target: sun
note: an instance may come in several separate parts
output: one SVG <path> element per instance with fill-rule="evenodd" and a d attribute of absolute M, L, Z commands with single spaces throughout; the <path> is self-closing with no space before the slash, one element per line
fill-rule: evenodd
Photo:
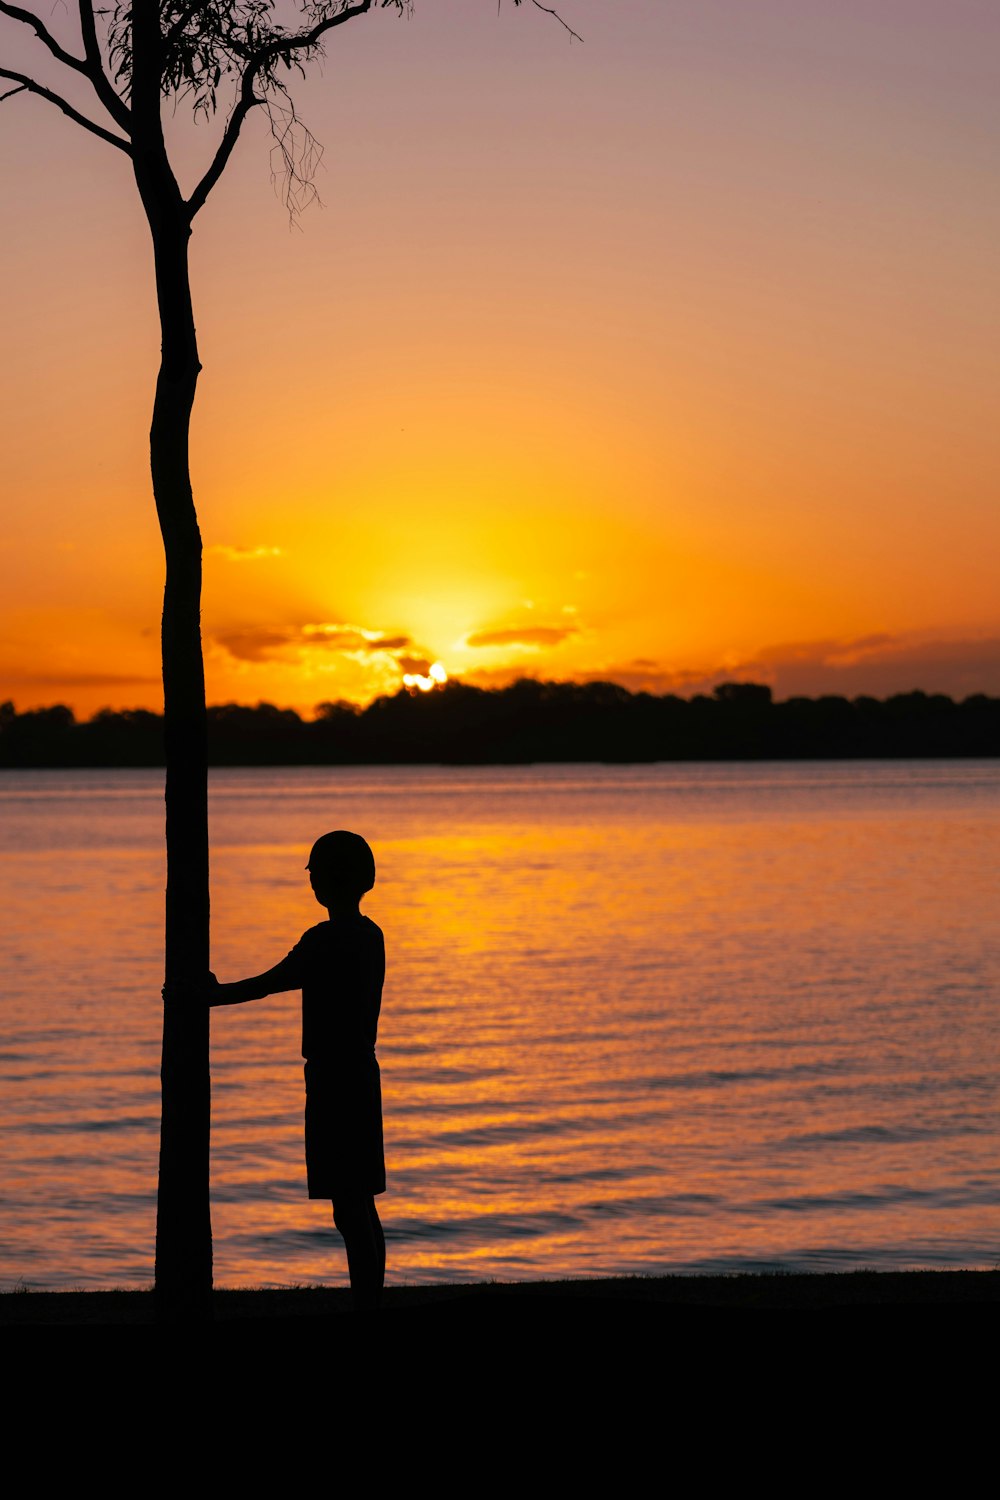
<path fill-rule="evenodd" d="M 435 661 L 429 668 L 426 675 L 413 673 L 403 675 L 403 682 L 406 687 L 415 687 L 424 692 L 428 692 L 438 685 L 445 683 L 448 679 L 448 674 L 441 661 Z"/>

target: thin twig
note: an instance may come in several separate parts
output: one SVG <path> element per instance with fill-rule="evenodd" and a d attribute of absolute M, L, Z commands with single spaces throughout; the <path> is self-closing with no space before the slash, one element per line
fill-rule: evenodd
<path fill-rule="evenodd" d="M 566 22 L 556 9 L 542 4 L 540 0 L 532 0 L 532 4 L 538 9 L 552 16 L 569 34 L 571 38 L 582 42 L 583 38 Z"/>
<path fill-rule="evenodd" d="M 289 216 L 289 228 L 295 227 L 299 216 L 312 203 L 321 201 L 313 179 L 322 161 L 323 149 L 296 114 L 294 102 L 282 86 L 281 91 L 287 101 L 287 105 L 277 105 L 266 99 L 266 109 L 274 145 L 271 152 L 271 178 L 277 193 L 281 179 L 280 196 Z M 282 163 L 280 173 L 275 168 L 275 157 Z"/>

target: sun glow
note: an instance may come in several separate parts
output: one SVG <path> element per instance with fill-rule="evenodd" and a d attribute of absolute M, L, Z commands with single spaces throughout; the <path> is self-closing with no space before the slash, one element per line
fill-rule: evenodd
<path fill-rule="evenodd" d="M 206 544 L 203 624 L 208 702 L 269 703 L 310 715 L 322 701 L 364 704 L 401 691 L 428 696 L 443 679 L 492 689 L 518 679 L 614 681 L 636 690 L 691 696 L 730 678 L 770 683 L 777 697 L 1000 690 L 998 453 L 991 416 L 997 300 L 989 167 L 997 151 L 992 7 L 921 6 L 904 51 L 864 4 L 806 7 L 795 48 L 772 55 L 740 0 L 708 6 L 630 6 L 635 26 L 586 3 L 588 43 L 542 63 L 532 25 L 496 46 L 490 8 L 443 0 L 406 27 L 347 27 L 352 51 L 334 89 L 310 84 L 309 123 L 328 150 L 330 212 L 306 217 L 290 244 L 286 216 L 266 192 L 266 143 L 244 138 L 226 170 L 227 209 L 197 220 L 196 314 L 206 359 L 191 439 L 194 492 Z M 164 568 L 148 483 L 148 405 L 157 338 L 141 221 L 117 159 L 40 99 L 2 107 L 2 130 L 31 129 L 32 152 L 0 151 L 3 194 L 39 211 L 7 218 L 0 241 L 0 454 L 0 697 L 25 710 L 64 702 L 78 713 L 162 706 L 158 621 Z M 184 172 L 200 172 L 209 140 L 175 121 Z M 246 319 L 247 306 L 287 307 L 289 284 L 309 291 L 283 319 Z M 8 5 L 0 18 L 0 52 L 25 28 Z M 349 225 L 355 279 L 334 277 Z M 520 67 L 531 81 L 512 117 L 508 95 Z M 742 26 L 755 44 L 728 50 Z M 363 111 L 371 129 L 343 136 Z M 51 191 L 36 193 L 42 159 Z M 938 230 L 921 233 L 931 203 Z"/>
<path fill-rule="evenodd" d="M 404 674 L 403 679 L 404 686 L 408 688 L 416 687 L 423 692 L 428 692 L 436 686 L 445 683 L 448 679 L 448 674 L 441 661 L 435 661 L 429 668 L 426 675 L 417 673 Z"/>

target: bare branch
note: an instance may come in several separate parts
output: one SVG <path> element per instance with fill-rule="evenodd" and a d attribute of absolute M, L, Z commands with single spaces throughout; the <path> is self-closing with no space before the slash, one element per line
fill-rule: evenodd
<path fill-rule="evenodd" d="M 187 201 L 189 215 L 192 219 L 201 208 L 227 165 L 245 120 L 251 109 L 265 102 L 255 93 L 258 75 L 270 63 L 279 58 L 287 61 L 293 51 L 307 51 L 317 46 L 325 32 L 369 11 L 373 0 L 358 0 L 357 4 L 318 23 L 307 32 L 292 34 L 273 40 L 249 55 L 242 77 L 239 99 L 227 124 L 220 144 L 211 164 Z"/>
<path fill-rule="evenodd" d="M 115 90 L 106 73 L 97 37 L 94 10 L 92 0 L 78 0 L 78 8 L 85 53 L 85 71 L 101 102 L 118 125 L 127 132 L 131 134 L 131 111 Z"/>
<path fill-rule="evenodd" d="M 287 91 L 282 88 L 287 104 L 278 106 L 269 98 L 264 101 L 274 145 L 271 150 L 271 180 L 288 212 L 290 228 L 296 225 L 298 216 L 312 203 L 320 200 L 313 180 L 323 155 L 323 148 L 296 114 L 294 103 Z"/>
<path fill-rule="evenodd" d="M 49 51 L 58 61 L 78 71 L 85 71 L 85 62 L 65 50 L 47 29 L 41 19 L 31 12 L 11 4 L 4 0 L 0 0 L 0 13 L 31 27 Z"/>
<path fill-rule="evenodd" d="M 131 157 L 132 151 L 131 142 L 103 128 L 79 112 L 59 95 L 26 76 L 0 67 L 0 78 L 7 79 L 17 84 L 18 88 L 10 91 L 2 97 L 9 98 L 13 94 L 25 91 L 35 94 L 53 104 L 69 118 L 96 136 L 117 147 Z"/>
<path fill-rule="evenodd" d="M 569 34 L 571 38 L 582 42 L 583 38 L 570 27 L 557 10 L 553 8 L 540 3 L 540 0 L 531 0 L 531 3 L 538 9 L 552 16 Z"/>
<path fill-rule="evenodd" d="M 127 107 L 114 90 L 105 74 L 97 39 L 92 0 L 78 0 L 85 52 L 84 58 L 80 58 L 69 52 L 53 37 L 39 17 L 29 11 L 11 4 L 6 0 L 0 0 L 0 13 L 31 27 L 53 57 L 66 66 L 86 77 L 93 87 L 99 99 L 117 124 L 127 131 L 130 129 L 130 115 Z"/>
<path fill-rule="evenodd" d="M 254 94 L 254 75 L 248 70 L 244 75 L 241 95 L 226 126 L 221 142 L 209 167 L 187 201 L 188 214 L 192 219 L 204 205 L 209 194 L 224 170 L 235 146 L 244 122 L 251 109 L 264 102 Z"/>
<path fill-rule="evenodd" d="M 358 0 L 357 4 L 319 22 L 308 31 L 281 36 L 270 42 L 251 55 L 248 66 L 255 74 L 272 59 L 279 58 L 287 61 L 293 51 L 307 51 L 317 46 L 322 37 L 327 31 L 369 11 L 373 0 Z"/>
<path fill-rule="evenodd" d="M 323 38 L 328 31 L 368 12 L 379 0 L 357 0 L 336 13 L 319 20 L 305 30 L 290 33 L 272 32 L 269 40 L 252 50 L 245 39 L 239 42 L 230 34 L 226 42 L 229 58 L 238 57 L 241 72 L 238 97 L 213 160 L 187 201 L 188 214 L 192 219 L 200 210 L 228 164 L 245 120 L 252 109 L 267 102 L 268 91 L 284 91 L 273 70 L 280 63 L 290 67 L 301 66 L 302 60 L 320 51 Z M 288 125 L 279 111 L 280 125 L 271 119 L 272 134 L 288 170 L 288 137 L 300 124 L 293 111 Z M 166 43 L 177 42 L 200 7 L 192 0 L 184 8 L 166 35 Z M 530 0 L 538 9 L 553 17 L 574 39 L 583 40 L 554 8 L 536 0 Z M 301 197 L 300 173 L 292 171 L 292 207 Z M 214 94 L 212 90 L 210 103 L 214 108 Z M 93 0 L 80 0 L 89 6 Z"/>

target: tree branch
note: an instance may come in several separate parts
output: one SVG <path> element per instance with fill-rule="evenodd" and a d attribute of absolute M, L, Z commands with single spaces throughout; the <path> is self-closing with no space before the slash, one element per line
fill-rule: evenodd
<path fill-rule="evenodd" d="M 69 118 L 93 134 L 120 149 L 131 157 L 131 142 L 105 129 L 80 113 L 59 95 L 41 85 L 31 78 L 4 68 L 0 68 L 0 78 L 10 80 L 19 86 L 1 97 L 8 98 L 17 93 L 25 91 L 35 94 L 53 104 Z"/>
<path fill-rule="evenodd" d="M 373 0 L 358 0 L 357 4 L 319 22 L 308 31 L 286 35 L 266 44 L 250 56 L 247 68 L 255 74 L 270 60 L 298 50 L 307 50 L 317 45 L 321 38 L 327 31 L 369 11 Z"/>
<path fill-rule="evenodd" d="M 105 71 L 96 32 L 95 16 L 92 0 L 79 0 L 78 8 L 85 54 L 85 71 L 101 102 L 118 125 L 127 132 L 131 134 L 131 111 L 115 90 Z"/>
<path fill-rule="evenodd" d="M 192 0 L 164 37 L 164 47 L 168 50 L 180 36 L 191 19 L 201 6 L 202 0 Z"/>
<path fill-rule="evenodd" d="M 250 55 L 241 79 L 240 97 L 227 124 L 217 151 L 209 167 L 187 201 L 189 217 L 193 218 L 201 208 L 227 165 L 244 122 L 251 109 L 263 102 L 255 93 L 257 76 L 264 67 L 277 57 L 285 57 L 293 51 L 315 47 L 325 32 L 370 10 L 372 0 L 358 0 L 357 4 L 318 23 L 307 32 L 288 35 L 268 43 Z"/>
<path fill-rule="evenodd" d="M 308 30 L 275 37 L 247 56 L 241 79 L 239 97 L 223 133 L 222 139 L 209 167 L 187 201 L 188 214 L 191 219 L 200 211 L 229 161 L 246 117 L 253 108 L 265 101 L 256 94 L 257 79 L 261 72 L 278 59 L 290 65 L 294 52 L 308 52 L 317 47 L 326 32 L 369 11 L 374 0 L 356 0 L 355 4 L 318 22 Z M 536 0 L 531 0 L 535 7 L 551 16 L 576 40 L 583 40 L 559 14 L 557 10 Z M 169 41 L 180 35 L 197 6 L 190 4 L 168 34 Z M 91 0 L 80 0 L 81 6 L 91 4 Z"/>
<path fill-rule="evenodd" d="M 531 3 L 538 9 L 552 16 L 569 34 L 571 38 L 582 42 L 583 38 L 570 27 L 557 10 L 541 3 L 541 0 L 531 0 Z"/>
<path fill-rule="evenodd" d="M 53 37 L 39 17 L 29 11 L 9 3 L 9 0 L 0 0 L 0 13 L 31 27 L 53 57 L 66 66 L 86 77 L 93 87 L 100 101 L 116 123 L 128 132 L 130 128 L 130 114 L 128 108 L 115 91 L 105 73 L 97 39 L 92 0 L 79 0 L 79 10 L 85 53 L 82 59 L 69 52 Z"/>
<path fill-rule="evenodd" d="M 84 71 L 86 67 L 85 61 L 66 51 L 51 34 L 39 17 L 28 11 L 9 3 L 5 0 L 0 0 L 0 13 L 31 27 L 52 55 L 59 61 L 77 71 Z"/>
<path fill-rule="evenodd" d="M 249 70 L 244 74 L 241 95 L 226 126 L 221 142 L 209 167 L 187 201 L 188 216 L 191 220 L 204 205 L 209 194 L 224 170 L 235 146 L 242 126 L 251 109 L 264 102 L 254 94 L 254 76 Z"/>

